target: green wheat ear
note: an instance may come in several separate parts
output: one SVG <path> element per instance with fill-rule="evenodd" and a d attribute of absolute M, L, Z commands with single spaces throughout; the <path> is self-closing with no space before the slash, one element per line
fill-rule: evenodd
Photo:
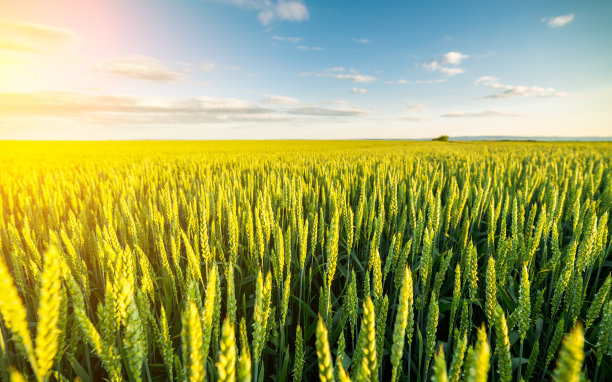
<path fill-rule="evenodd" d="M 139 314 L 136 301 L 132 295 L 127 307 L 127 316 L 124 323 L 125 329 L 125 336 L 123 341 L 124 347 L 126 351 L 128 367 L 134 379 L 138 381 L 141 379 L 141 375 L 142 365 L 146 357 L 146 352 L 147 340 L 143 331 L 144 326 Z"/>
<path fill-rule="evenodd" d="M 557 324 L 551 341 L 549 345 L 547 353 L 545 363 L 545 367 L 550 363 L 557 351 L 561 342 L 565 328 L 565 321 L 564 317 L 561 317 Z"/>
<path fill-rule="evenodd" d="M 370 296 L 367 296 L 363 304 L 363 312 L 360 336 L 363 338 L 361 354 L 361 358 L 357 366 L 357 370 L 356 381 L 366 381 L 371 379 L 375 379 L 377 357 L 376 359 L 376 341 L 375 314 L 374 305 Z"/>
<path fill-rule="evenodd" d="M 205 300 L 203 310 L 201 316 L 201 321 L 203 337 L 202 358 L 205 360 L 208 356 L 211 340 L 211 336 L 213 328 L 213 321 L 215 310 L 215 301 L 220 291 L 217 290 L 218 275 L 217 274 L 217 267 L 213 265 L 209 274 L 207 283 Z"/>
<path fill-rule="evenodd" d="M 304 352 L 302 331 L 299 323 L 296 330 L 295 351 L 295 357 L 293 373 L 294 381 L 301 382 L 304 363 Z"/>
<path fill-rule="evenodd" d="M 530 305 L 530 286 L 529 275 L 527 269 L 525 265 L 523 265 L 520 285 L 519 292 L 519 296 L 518 307 L 515 312 L 518 324 L 518 328 L 520 337 L 520 341 L 523 342 L 525 338 L 527 331 L 530 326 L 530 314 L 531 310 Z"/>
<path fill-rule="evenodd" d="M 224 319 L 223 325 L 221 330 L 220 351 L 218 362 L 216 363 L 219 379 L 217 380 L 224 382 L 234 382 L 236 379 L 236 350 L 234 326 L 230 321 L 229 316 Z"/>
<path fill-rule="evenodd" d="M 339 364 L 338 367 L 338 378 L 337 378 L 339 382 L 351 382 L 351 379 L 349 374 L 344 368 L 342 364 Z"/>
<path fill-rule="evenodd" d="M 455 382 L 459 381 L 464 359 L 467 346 L 467 336 L 465 331 L 462 336 L 455 341 L 455 350 L 454 348 L 450 369 L 450 381 Z"/>
<path fill-rule="evenodd" d="M 597 360 L 597 364 L 600 365 L 604 354 L 612 355 L 612 349 L 610 345 L 612 342 L 611 340 L 612 334 L 609 329 L 612 328 L 612 299 L 604 305 L 600 327 L 598 335 L 598 340 L 596 345 L 597 353 L 596 352 Z"/>
<path fill-rule="evenodd" d="M 425 360 L 425 372 L 427 372 L 429 368 L 429 364 L 435 348 L 436 341 L 436 335 L 438 323 L 439 313 L 439 307 L 437 299 L 432 298 L 429 305 L 427 322 L 426 335 Z"/>
<path fill-rule="evenodd" d="M 251 374 L 251 361 L 250 354 L 246 346 L 242 351 L 240 356 L 238 360 L 238 368 L 237 372 L 238 376 L 238 382 L 251 382 L 252 377 Z"/>
<path fill-rule="evenodd" d="M 316 332 L 316 350 L 318 361 L 319 376 L 321 382 L 334 382 L 332 360 L 328 339 L 328 333 L 321 317 L 319 316 Z"/>
<path fill-rule="evenodd" d="M 0 312 L 4 320 L 6 326 L 11 330 L 15 337 L 18 349 L 26 355 L 29 359 L 36 374 L 37 372 L 36 359 L 33 348 L 30 332 L 28 326 L 27 313 L 9 270 L 4 261 L 3 256 L 0 256 L 0 292 Z"/>
<path fill-rule="evenodd" d="M 59 254 L 56 247 L 52 246 L 44 255 L 43 271 L 41 277 L 40 302 L 38 308 L 38 319 L 36 341 L 36 348 L 35 352 L 38 366 L 38 379 L 43 380 L 48 376 L 58 349 L 58 341 L 60 333 L 58 326 L 62 296 L 60 291 L 61 287 L 61 276 Z"/>
<path fill-rule="evenodd" d="M 564 339 L 562 348 L 559 355 L 558 363 L 553 375 L 553 381 L 558 382 L 578 382 L 581 380 L 580 375 L 584 358 L 584 339 L 583 330 L 581 324 L 577 323 L 575 327 L 571 331 Z"/>
<path fill-rule="evenodd" d="M 488 262 L 486 270 L 486 285 L 485 306 L 485 310 L 487 318 L 487 324 L 492 327 L 495 316 L 495 312 L 497 301 L 496 274 L 495 265 L 495 261 L 493 256 L 489 256 Z"/>
<path fill-rule="evenodd" d="M 159 333 L 157 337 L 159 344 L 160 350 L 163 360 L 168 372 L 171 381 L 173 377 L 173 364 L 174 352 L 171 341 L 166 313 L 164 306 L 162 304 L 160 311 L 160 324 Z"/>
<path fill-rule="evenodd" d="M 477 342 L 474 348 L 473 360 L 470 364 L 468 379 L 469 381 L 480 382 L 487 382 L 487 375 L 490 366 L 489 362 L 490 358 L 490 348 L 488 343 L 484 325 L 483 325 L 478 329 L 477 338 Z"/>
<path fill-rule="evenodd" d="M 356 277 L 354 270 L 352 270 L 351 276 L 351 280 L 348 286 L 348 289 L 345 295 L 344 302 L 344 308 L 349 320 L 351 330 L 351 334 L 355 332 L 355 327 L 357 323 L 358 311 L 358 303 L 359 303 L 357 294 Z"/>
<path fill-rule="evenodd" d="M 267 324 L 270 312 L 270 306 L 272 277 L 270 271 L 267 272 L 265 285 L 264 282 L 262 273 L 260 269 L 257 279 L 256 284 L 255 302 L 253 320 L 253 360 L 257 363 L 259 360 L 265 344 Z"/>
<path fill-rule="evenodd" d="M 496 350 L 498 357 L 498 370 L 501 382 L 510 382 L 512 379 L 512 366 L 510 348 L 510 343 L 505 315 L 500 305 L 496 305 L 495 316 Z"/>
<path fill-rule="evenodd" d="M 446 366 L 446 362 L 442 345 L 441 345 L 435 355 L 433 369 L 434 373 L 431 380 L 434 382 L 448 382 L 448 378 Z"/>
<path fill-rule="evenodd" d="M 201 381 L 204 379 L 206 371 L 204 365 L 204 361 L 202 353 L 202 330 L 200 318 L 196 304 L 192 301 L 188 301 L 187 305 L 182 316 L 182 324 L 181 335 L 183 355 L 184 372 L 187 380 L 191 382 Z"/>
<path fill-rule="evenodd" d="M 612 281 L 612 278 L 609 274 L 604 283 L 600 288 L 589 307 L 587 314 L 587 319 L 585 325 L 585 331 L 593 324 L 595 320 L 599 317 L 601 309 L 609 293 Z"/>
<path fill-rule="evenodd" d="M 26 382 L 26 380 L 23 376 L 18 370 L 11 368 L 10 373 L 10 382 Z"/>
<path fill-rule="evenodd" d="M 452 298 L 450 317 L 449 334 L 450 339 L 454 326 L 456 313 L 459 306 L 460 301 L 461 297 L 461 269 L 460 264 L 457 264 L 455 270 L 454 286 Z"/>
<path fill-rule="evenodd" d="M 404 271 L 404 275 L 399 300 L 399 307 L 396 314 L 395 323 L 393 334 L 393 343 L 391 351 L 391 362 L 393 366 L 391 381 L 393 382 L 397 381 L 399 369 L 403 352 L 406 333 L 406 328 L 408 324 L 408 315 L 409 311 L 412 307 L 412 279 L 410 269 L 406 266 Z M 411 321 L 409 324 L 414 325 Z"/>
<path fill-rule="evenodd" d="M 285 322 L 289 305 L 289 299 L 291 291 L 291 271 L 289 270 L 286 277 L 283 289 L 283 296 L 281 306 L 281 319 L 280 326 L 283 327 L 285 326 Z"/>

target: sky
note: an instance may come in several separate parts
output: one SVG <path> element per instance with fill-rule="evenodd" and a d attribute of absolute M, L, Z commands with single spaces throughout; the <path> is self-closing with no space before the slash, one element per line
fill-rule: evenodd
<path fill-rule="evenodd" d="M 509 135 L 516 136 L 612 136 L 612 1 L 450 1 L 168 0 L 0 0 L 0 139 L 296 139 L 429 138 L 444 134 L 455 136 Z"/>

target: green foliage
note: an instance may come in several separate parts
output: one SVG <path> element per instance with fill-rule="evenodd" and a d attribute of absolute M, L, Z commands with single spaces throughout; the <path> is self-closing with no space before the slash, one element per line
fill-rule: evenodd
<path fill-rule="evenodd" d="M 562 348 L 560 352 L 558 363 L 553 375 L 553 381 L 558 382 L 579 382 L 581 379 L 580 374 L 584 357 L 584 337 L 582 328 L 579 323 L 564 339 Z"/>
<path fill-rule="evenodd" d="M 447 141 L 449 140 L 449 136 L 447 135 L 441 135 L 437 137 L 432 139 L 432 141 L 448 142 Z"/>

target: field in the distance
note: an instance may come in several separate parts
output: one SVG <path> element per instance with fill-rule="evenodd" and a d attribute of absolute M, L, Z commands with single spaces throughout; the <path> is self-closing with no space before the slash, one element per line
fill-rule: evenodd
<path fill-rule="evenodd" d="M 0 379 L 112 381 L 214 380 L 265 381 L 305 380 L 502 381 L 577 381 L 586 378 L 596 382 L 612 379 L 611 225 L 609 215 L 612 202 L 612 143 L 462 143 L 383 141 L 335 141 L 211 142 L 0 142 Z"/>

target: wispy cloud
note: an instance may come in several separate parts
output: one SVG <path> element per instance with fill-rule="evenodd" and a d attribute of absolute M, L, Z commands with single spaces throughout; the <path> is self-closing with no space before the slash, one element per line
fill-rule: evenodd
<path fill-rule="evenodd" d="M 337 100 L 331 100 L 323 102 L 322 102 L 323 104 L 334 105 L 338 105 L 347 106 L 351 104 L 350 102 L 346 100 L 339 99 Z"/>
<path fill-rule="evenodd" d="M 544 17 L 540 20 L 551 28 L 555 28 L 562 27 L 570 23 L 574 20 L 575 15 L 573 13 L 569 13 L 571 14 L 557 16 L 555 17 Z"/>
<path fill-rule="evenodd" d="M 0 50 L 4 50 L 35 53 L 45 53 L 65 49 L 71 45 L 79 41 L 79 35 L 71 30 L 44 25 L 12 21 L 3 19 L 0 19 Z"/>
<path fill-rule="evenodd" d="M 409 121 L 420 122 L 428 120 L 428 118 L 423 116 L 417 116 L 407 115 L 405 116 L 401 116 L 400 119 Z"/>
<path fill-rule="evenodd" d="M 276 35 L 272 35 L 272 39 L 279 41 L 286 42 L 288 42 L 292 44 L 296 44 L 304 40 L 300 37 L 285 37 Z M 300 46 L 296 46 L 296 49 L 304 51 L 320 51 L 324 49 L 322 47 L 316 46 L 298 45 Z"/>
<path fill-rule="evenodd" d="M 417 122 L 419 121 L 423 121 L 428 120 L 427 113 L 429 113 L 429 109 L 427 105 L 414 102 L 415 101 L 404 101 L 404 108 L 403 113 L 405 114 L 400 117 L 403 120 L 413 121 Z"/>
<path fill-rule="evenodd" d="M 82 93 L 64 92 L 38 92 L 36 93 L 0 93 L 0 111 L 3 116 L 30 117 L 34 116 L 60 118 L 86 118 L 91 121 L 104 121 L 143 122 L 159 124 L 241 121 L 247 119 L 273 119 L 274 111 L 244 100 L 228 98 L 202 97 L 184 98 L 153 97 L 122 95 L 94 95 Z"/>
<path fill-rule="evenodd" d="M 441 115 L 442 117 L 451 118 L 471 118 L 494 117 L 520 117 L 520 114 L 513 113 L 499 110 L 485 110 L 483 111 L 470 112 L 460 111 L 452 111 Z"/>
<path fill-rule="evenodd" d="M 356 43 L 363 44 L 367 44 L 371 42 L 371 39 L 363 38 L 353 38 L 352 41 Z"/>
<path fill-rule="evenodd" d="M 289 105 L 295 105 L 299 103 L 298 99 L 292 97 L 275 95 L 264 93 L 257 93 L 264 97 L 265 98 L 261 101 L 264 103 L 270 104 Z"/>
<path fill-rule="evenodd" d="M 131 125 L 135 124 L 158 125 L 172 125 L 210 123 L 268 122 L 293 120 L 295 116 L 341 118 L 365 117 L 369 115 L 371 111 L 353 106 L 349 103 L 330 102 L 331 106 L 302 103 L 296 98 L 262 93 L 257 93 L 264 97 L 260 102 L 253 102 L 232 98 L 204 97 L 154 97 L 146 96 L 47 91 L 27 93 L 0 93 L 0 119 L 4 120 L 23 121 L 35 118 L 53 121 L 70 121 L 94 125 Z"/>
<path fill-rule="evenodd" d="M 394 81 L 385 81 L 384 84 L 389 85 L 400 85 L 421 84 L 433 84 L 442 83 L 447 81 L 447 79 L 443 78 L 439 78 L 441 79 L 424 80 L 420 80 L 410 81 L 402 79 Z"/>
<path fill-rule="evenodd" d="M 301 46 L 297 46 L 296 49 L 304 51 L 319 51 L 323 50 L 323 48 L 316 46 L 307 46 L 299 45 Z"/>
<path fill-rule="evenodd" d="M 411 84 L 412 82 L 413 81 L 409 81 L 402 79 L 394 81 L 385 81 L 384 84 L 389 85 L 402 85 Z"/>
<path fill-rule="evenodd" d="M 274 21 L 286 21 L 299 22 L 308 20 L 310 16 L 309 12 L 305 4 L 300 0 L 279 0 L 275 1 L 267 0 L 203 0 L 207 1 L 227 4 L 239 7 L 244 9 L 257 11 L 259 20 L 265 27 Z"/>
<path fill-rule="evenodd" d="M 351 92 L 354 94 L 367 94 L 367 89 L 361 88 L 357 88 L 355 87 L 351 89 Z"/>
<path fill-rule="evenodd" d="M 289 114 L 309 116 L 315 116 L 338 117 L 351 117 L 366 116 L 370 114 L 370 110 L 365 110 L 354 108 L 338 108 L 316 107 L 305 106 L 303 107 L 298 107 L 290 109 L 287 111 Z"/>
<path fill-rule="evenodd" d="M 294 44 L 299 42 L 302 41 L 302 38 L 298 37 L 285 37 L 274 35 L 271 38 L 278 41 L 289 42 Z"/>
<path fill-rule="evenodd" d="M 437 60 L 438 59 L 430 60 L 429 62 L 423 63 L 423 68 L 424 68 L 430 71 L 437 71 L 441 73 L 450 77 L 463 73 L 465 71 L 461 68 L 457 67 L 449 67 L 444 65 L 451 65 L 456 66 L 461 64 L 463 60 L 468 58 L 468 55 L 460 52 L 452 51 L 443 55 L 441 59 Z"/>
<path fill-rule="evenodd" d="M 423 64 L 423 67 L 428 70 L 433 71 L 438 71 L 441 73 L 450 77 L 460 74 L 461 74 L 465 71 L 461 68 L 452 68 L 444 67 L 439 64 L 439 62 L 434 60 Z"/>
<path fill-rule="evenodd" d="M 176 81 L 185 78 L 185 75 L 173 70 L 160 61 L 151 57 L 139 55 L 133 55 L 112 59 L 100 64 L 96 65 L 96 69 L 107 73 L 131 78 L 159 82 Z"/>
<path fill-rule="evenodd" d="M 545 98 L 556 98 L 569 97 L 569 93 L 557 91 L 551 87 L 530 86 L 518 85 L 509 85 L 500 83 L 497 78 L 489 76 L 482 76 L 473 83 L 476 85 L 481 85 L 495 90 L 495 93 L 486 96 L 485 98 L 495 99 L 519 97 L 527 97 L 531 96 Z"/>
<path fill-rule="evenodd" d="M 405 108 L 404 106 L 404 108 L 406 112 L 411 113 L 425 113 L 429 112 L 428 106 L 424 104 L 420 104 L 413 101 L 404 101 Z"/>
<path fill-rule="evenodd" d="M 304 72 L 300 74 L 303 76 L 312 76 L 324 78 L 332 78 L 340 80 L 347 80 L 356 83 L 364 83 L 376 81 L 376 77 L 369 75 L 364 75 L 360 73 L 354 69 L 346 69 L 342 67 L 333 67 L 335 68 L 330 68 L 317 72 Z"/>

